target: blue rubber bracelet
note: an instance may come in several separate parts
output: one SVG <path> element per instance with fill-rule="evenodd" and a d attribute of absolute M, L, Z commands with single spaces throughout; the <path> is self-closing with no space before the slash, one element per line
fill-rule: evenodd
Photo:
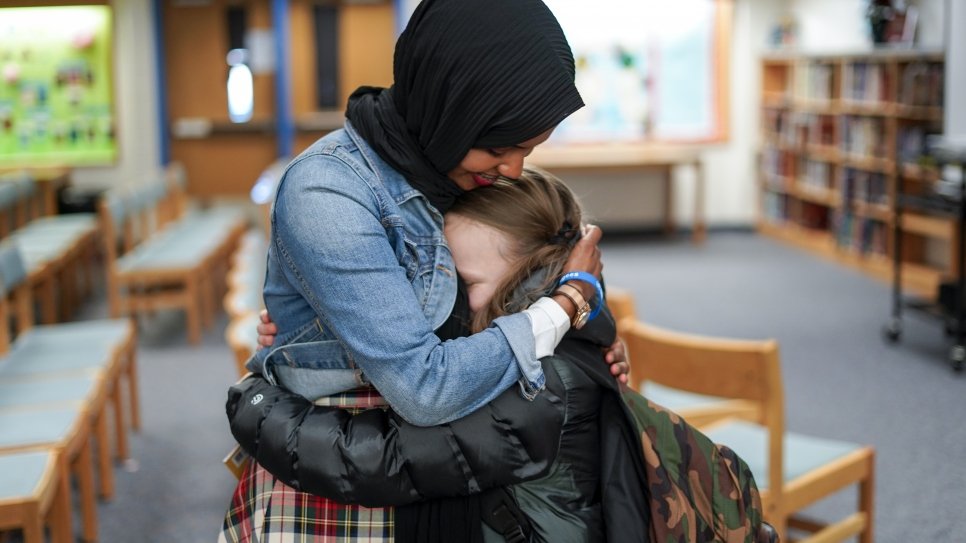
<path fill-rule="evenodd" d="M 604 295 L 602 287 L 598 279 L 593 275 L 587 272 L 581 271 L 575 271 L 564 274 L 558 282 L 558 286 L 570 281 L 580 281 L 594 285 L 598 301 L 598 305 L 588 314 L 588 321 L 593 319 L 599 314 L 604 302 Z"/>

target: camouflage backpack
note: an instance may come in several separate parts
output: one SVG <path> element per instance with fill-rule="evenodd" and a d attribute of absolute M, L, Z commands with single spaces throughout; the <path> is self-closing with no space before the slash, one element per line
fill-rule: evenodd
<path fill-rule="evenodd" d="M 690 542 L 754 543 L 778 542 L 777 533 L 763 521 L 761 499 L 751 471 L 742 459 L 727 447 L 716 444 L 677 415 L 651 402 L 631 389 L 621 386 L 621 395 L 639 433 L 643 457 L 646 500 L 650 515 L 650 539 L 651 543 Z"/>

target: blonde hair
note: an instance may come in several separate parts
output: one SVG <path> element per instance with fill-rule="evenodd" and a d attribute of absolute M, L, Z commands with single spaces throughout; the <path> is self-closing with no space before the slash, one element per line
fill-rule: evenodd
<path fill-rule="evenodd" d="M 582 211 L 574 194 L 555 176 L 538 168 L 526 167 L 518 180 L 502 178 L 491 186 L 478 188 L 463 194 L 449 211 L 501 231 L 511 241 L 510 254 L 504 255 L 512 263 L 506 279 L 498 286 L 487 306 L 473 315 L 470 326 L 474 333 L 488 327 L 491 321 L 499 316 L 520 311 L 546 292 L 560 275 L 581 229 Z M 517 292 L 525 284 L 527 292 Z"/>

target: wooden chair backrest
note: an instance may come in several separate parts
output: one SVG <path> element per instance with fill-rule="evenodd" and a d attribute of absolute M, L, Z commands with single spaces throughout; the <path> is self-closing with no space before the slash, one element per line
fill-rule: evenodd
<path fill-rule="evenodd" d="M 7 241 L 0 243 L 0 324 L 0 355 L 6 354 L 9 350 L 13 337 L 24 333 L 32 328 L 34 323 L 34 312 L 31 288 L 27 280 L 27 273 L 23 259 L 19 249 L 14 242 Z M 13 319 L 13 335 L 10 327 L 11 315 Z"/>
<path fill-rule="evenodd" d="M 183 216 L 187 210 L 187 202 L 188 198 L 187 189 L 188 181 L 186 169 L 182 163 L 178 162 L 171 162 L 165 169 L 163 175 L 168 190 L 166 192 L 165 208 L 172 219 Z"/>
<path fill-rule="evenodd" d="M 647 380 L 666 386 L 694 393 L 755 402 L 758 409 L 758 422 L 768 430 L 769 481 L 767 487 L 776 501 L 782 485 L 784 406 L 778 343 L 774 340 L 737 340 L 674 332 L 636 321 L 625 320 L 621 334 L 627 346 L 631 369 L 631 377 L 636 382 Z"/>
<path fill-rule="evenodd" d="M 36 183 L 28 171 L 16 171 L 0 175 L 0 237 L 5 237 L 13 230 L 22 227 L 39 216 L 37 205 L 38 201 Z"/>
<path fill-rule="evenodd" d="M 608 287 L 606 293 L 606 303 L 614 318 L 615 322 L 619 323 L 626 318 L 637 318 L 635 306 L 633 298 L 629 291 L 616 287 Z"/>

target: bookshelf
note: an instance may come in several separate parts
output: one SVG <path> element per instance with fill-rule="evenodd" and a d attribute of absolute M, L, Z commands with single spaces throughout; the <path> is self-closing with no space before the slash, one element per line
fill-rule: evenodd
<path fill-rule="evenodd" d="M 926 135 L 942 133 L 944 53 L 905 50 L 833 55 L 775 53 L 762 57 L 761 134 L 759 153 L 759 183 L 760 203 L 758 231 L 886 280 L 891 278 L 896 193 L 921 193 L 939 175 L 922 156 Z M 912 214 L 903 214 L 903 287 L 933 299 L 943 278 L 953 275 L 954 225 L 950 221 Z"/>

